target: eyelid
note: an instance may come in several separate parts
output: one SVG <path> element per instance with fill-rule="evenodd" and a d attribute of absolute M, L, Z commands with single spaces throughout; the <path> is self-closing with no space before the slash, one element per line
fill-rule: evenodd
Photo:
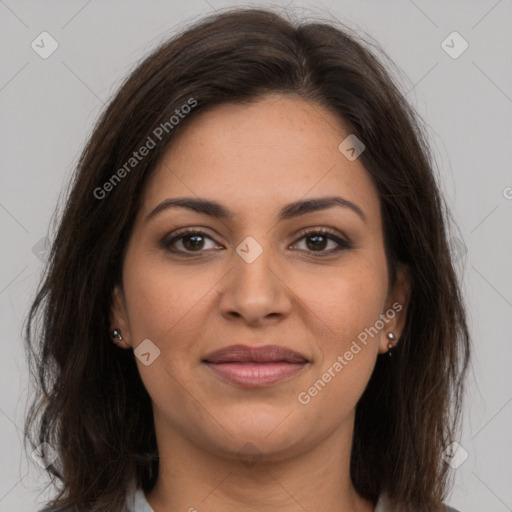
<path fill-rule="evenodd" d="M 301 238 L 309 234 L 316 234 L 316 233 L 332 235 L 334 237 L 340 238 L 344 238 L 347 243 L 349 243 L 348 237 L 343 234 L 337 230 L 333 228 L 325 226 L 316 226 L 304 228 L 298 231 L 294 236 Z"/>

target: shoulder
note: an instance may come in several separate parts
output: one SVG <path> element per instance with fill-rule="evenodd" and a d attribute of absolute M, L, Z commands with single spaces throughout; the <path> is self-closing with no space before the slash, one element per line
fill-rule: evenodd
<path fill-rule="evenodd" d="M 393 512 L 389 498 L 387 494 L 383 492 L 380 496 L 378 501 L 374 512 Z M 460 512 L 459 510 L 451 507 L 445 504 L 444 505 L 444 512 Z"/>
<path fill-rule="evenodd" d="M 70 508 L 62 508 L 62 506 L 54 506 L 48 505 L 41 509 L 37 512 L 81 512 L 76 507 Z"/>

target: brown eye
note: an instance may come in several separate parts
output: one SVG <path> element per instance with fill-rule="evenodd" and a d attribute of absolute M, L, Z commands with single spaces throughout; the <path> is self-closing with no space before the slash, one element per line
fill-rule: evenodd
<path fill-rule="evenodd" d="M 213 239 L 204 232 L 196 230 L 186 230 L 179 233 L 180 234 L 175 234 L 170 238 L 166 237 L 161 244 L 164 249 L 174 253 L 200 253 L 209 248 L 205 246 L 207 240 L 213 241 Z"/>
<path fill-rule="evenodd" d="M 189 235 L 180 237 L 183 245 L 187 250 L 202 249 L 204 245 L 204 237 L 196 234 L 197 235 Z"/>
<path fill-rule="evenodd" d="M 352 245 L 346 240 L 335 234 L 337 233 L 325 228 L 307 231 L 301 233 L 302 236 L 296 244 L 302 240 L 306 240 L 306 251 L 320 253 L 319 256 L 330 255 L 340 252 L 340 251 L 352 248 Z M 334 246 L 331 250 L 326 250 L 329 242 L 332 242 Z"/>

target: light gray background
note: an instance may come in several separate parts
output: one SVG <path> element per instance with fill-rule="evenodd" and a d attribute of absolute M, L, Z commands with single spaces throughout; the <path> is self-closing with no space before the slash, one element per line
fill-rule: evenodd
<path fill-rule="evenodd" d="M 512 105 L 511 32 L 512 0 L 430 2 L 426 0 L 298 2 L 291 2 L 298 14 L 331 14 L 352 27 L 369 33 L 404 72 L 403 90 L 425 120 L 442 178 L 442 184 L 461 232 L 455 232 L 454 247 L 457 251 L 474 342 L 474 370 L 470 375 L 463 432 L 459 441 L 469 456 L 454 472 L 454 489 L 447 502 L 463 512 L 512 511 L 512 381 L 510 373 L 512 316 L 512 247 L 510 223 L 512 210 L 511 135 Z M 43 265 L 32 249 L 47 234 L 50 217 L 98 115 L 123 78 L 148 51 L 187 22 L 216 9 L 238 4 L 219 0 L 157 1 L 30 1 L 0 0 L 0 42 L 2 65 L 0 69 L 1 141 L 0 225 L 1 229 L 0 300 L 2 333 L 0 367 L 0 512 L 36 511 L 50 493 L 40 493 L 46 479 L 37 465 L 22 451 L 21 441 L 27 389 L 27 374 L 21 329 Z M 30 46 L 42 31 L 48 31 L 60 46 L 48 59 L 42 59 Z M 455 30 L 470 44 L 467 50 L 455 60 L 446 53 L 440 43 Z"/>

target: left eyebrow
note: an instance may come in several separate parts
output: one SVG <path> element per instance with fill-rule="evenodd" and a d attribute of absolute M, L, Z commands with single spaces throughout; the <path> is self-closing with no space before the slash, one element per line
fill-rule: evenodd
<path fill-rule="evenodd" d="M 339 196 L 323 197 L 296 201 L 284 206 L 279 212 L 278 217 L 279 220 L 287 220 L 310 213 L 331 208 L 337 206 L 347 208 L 355 212 L 365 223 L 367 219 L 362 209 L 354 203 L 346 199 Z M 144 222 L 148 221 L 158 213 L 166 209 L 179 207 L 184 208 L 216 218 L 221 219 L 231 219 L 235 217 L 234 212 L 217 202 L 203 198 L 185 197 L 180 197 L 176 198 L 169 198 L 163 201 L 154 208 L 147 216 Z"/>

